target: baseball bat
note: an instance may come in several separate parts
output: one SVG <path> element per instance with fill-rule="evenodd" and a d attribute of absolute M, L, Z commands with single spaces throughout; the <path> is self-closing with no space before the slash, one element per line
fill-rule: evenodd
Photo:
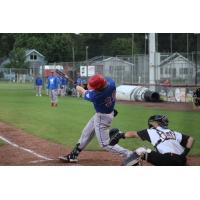
<path fill-rule="evenodd" d="M 67 75 L 61 71 L 57 69 L 56 68 L 56 73 L 63 77 L 64 78 L 65 78 L 72 82 L 73 84 L 75 81 Z"/>

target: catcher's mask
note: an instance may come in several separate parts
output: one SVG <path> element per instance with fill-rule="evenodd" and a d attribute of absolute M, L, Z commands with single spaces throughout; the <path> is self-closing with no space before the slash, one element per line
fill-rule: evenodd
<path fill-rule="evenodd" d="M 159 125 L 160 126 L 164 128 L 167 128 L 168 126 L 168 124 L 169 122 L 167 117 L 162 115 L 156 115 L 149 117 L 148 122 L 149 129 L 150 128 L 154 126 L 150 123 L 153 122 L 157 122 Z"/>

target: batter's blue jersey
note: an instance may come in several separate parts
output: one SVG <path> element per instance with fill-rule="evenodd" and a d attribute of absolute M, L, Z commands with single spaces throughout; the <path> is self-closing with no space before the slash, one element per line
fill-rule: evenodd
<path fill-rule="evenodd" d="M 48 84 L 47 88 L 53 90 L 54 89 L 58 89 L 58 78 L 55 76 L 49 76 L 48 79 Z"/>
<path fill-rule="evenodd" d="M 114 110 L 115 103 L 116 97 L 116 88 L 114 80 L 113 80 L 110 78 L 106 78 L 107 82 L 107 87 L 100 91 L 90 90 L 88 90 L 85 92 L 84 99 L 89 101 L 93 102 L 94 107 L 96 111 L 96 112 L 109 114 L 110 113 Z"/>

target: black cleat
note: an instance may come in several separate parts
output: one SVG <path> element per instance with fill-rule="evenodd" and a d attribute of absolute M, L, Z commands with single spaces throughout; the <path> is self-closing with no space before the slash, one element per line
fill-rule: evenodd
<path fill-rule="evenodd" d="M 72 154 L 67 154 L 69 155 L 60 156 L 59 159 L 64 162 L 69 163 L 77 163 L 78 161 L 77 156 Z"/>

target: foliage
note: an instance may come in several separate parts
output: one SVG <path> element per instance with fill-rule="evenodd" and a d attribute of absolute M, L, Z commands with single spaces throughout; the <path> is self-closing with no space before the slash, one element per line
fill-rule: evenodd
<path fill-rule="evenodd" d="M 11 62 L 5 65 L 5 66 L 9 68 L 25 69 L 27 69 L 29 67 L 29 63 L 27 62 L 26 62 L 25 58 L 26 60 L 25 54 L 25 50 L 21 48 L 17 48 L 13 49 L 10 53 L 9 57 L 10 61 Z"/>
<path fill-rule="evenodd" d="M 0 139 L 0 147 L 4 145 L 6 143 Z"/>
<path fill-rule="evenodd" d="M 73 60 L 72 51 L 72 47 L 74 48 L 76 61 L 86 60 L 86 46 L 88 46 L 88 57 L 91 58 L 97 56 L 106 56 L 127 55 L 127 54 L 131 55 L 132 51 L 132 33 L 83 33 L 79 34 L 67 33 L 5 33 L 0 35 L 0 58 L 4 57 L 8 57 L 9 53 L 14 49 L 18 48 L 31 49 L 35 49 L 42 53 L 45 57 L 48 62 L 60 62 L 62 61 L 69 62 Z M 179 33 L 177 34 L 173 33 L 173 41 L 172 48 L 173 52 L 186 52 L 187 48 L 187 33 Z M 171 50 L 170 33 L 157 33 L 157 48 L 159 52 L 170 52 Z M 134 54 L 140 54 L 145 52 L 145 33 L 134 33 L 134 44 L 133 46 Z M 195 43 L 195 35 L 191 33 L 188 36 L 189 44 L 188 43 L 189 52 L 195 51 L 196 46 Z M 148 41 L 146 41 L 146 48 L 148 48 Z"/>
<path fill-rule="evenodd" d="M 0 74 L 0 78 L 4 78 L 4 74 L 1 70 Z"/>

